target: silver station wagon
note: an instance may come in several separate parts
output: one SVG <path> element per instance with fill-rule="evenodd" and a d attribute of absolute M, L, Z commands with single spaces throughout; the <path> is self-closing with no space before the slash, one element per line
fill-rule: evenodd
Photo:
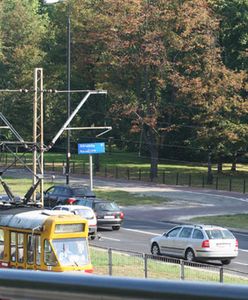
<path fill-rule="evenodd" d="M 189 261 L 220 260 L 224 264 L 229 264 L 238 254 L 238 241 L 228 229 L 217 226 L 209 225 L 181 225 L 173 228 L 166 233 L 151 239 L 151 253 L 154 255 L 159 255 L 163 254 L 176 257 L 183 258 Z"/>

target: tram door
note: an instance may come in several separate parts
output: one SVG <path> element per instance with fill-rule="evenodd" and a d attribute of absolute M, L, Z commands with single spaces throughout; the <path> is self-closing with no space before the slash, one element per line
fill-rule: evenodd
<path fill-rule="evenodd" d="M 25 235 L 24 233 L 16 232 L 11 232 L 10 235 L 10 266 L 16 268 L 23 269 L 25 268 L 24 243 Z"/>
<path fill-rule="evenodd" d="M 27 234 L 27 269 L 40 269 L 41 261 L 41 239 L 40 235 Z"/>

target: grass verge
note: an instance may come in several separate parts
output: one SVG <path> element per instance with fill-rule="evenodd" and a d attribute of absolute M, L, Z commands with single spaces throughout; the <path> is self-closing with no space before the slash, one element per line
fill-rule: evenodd
<path fill-rule="evenodd" d="M 210 224 L 226 227 L 235 228 L 247 229 L 248 231 L 248 221 L 247 223 L 248 214 L 238 214 L 234 215 L 221 215 L 215 216 L 197 217 L 193 218 L 189 220 L 189 221 L 193 223 Z"/>
<path fill-rule="evenodd" d="M 114 190 L 95 190 L 97 197 L 116 202 L 117 204 L 125 206 L 134 205 L 147 205 L 151 204 L 154 205 L 163 204 L 170 201 L 169 199 L 162 197 L 150 196 L 146 196 L 142 194 L 138 193 L 131 193 L 124 191 L 118 190 L 112 191 Z M 26 178 L 21 179 L 5 178 L 4 180 L 9 186 L 12 192 L 16 195 L 23 196 L 27 191 L 30 187 L 32 183 L 32 179 L 24 179 Z M 44 191 L 53 184 L 52 182 L 44 182 Z M 3 188 L 0 184 L 0 193 L 6 194 Z"/>
<path fill-rule="evenodd" d="M 112 266 L 111 268 L 112 276 L 117 276 L 139 278 L 145 278 L 144 267 L 144 259 L 141 254 L 139 255 L 131 255 L 114 251 L 112 251 Z M 180 271 L 181 267 L 179 260 L 174 259 L 174 264 L 172 260 L 165 261 L 152 259 L 147 259 L 147 278 L 152 279 L 179 280 L 181 275 Z M 184 279 L 187 280 L 196 281 L 219 282 L 220 278 L 219 268 L 206 265 L 196 264 L 196 267 L 188 266 L 184 266 Z M 107 249 L 102 249 L 94 247 L 90 247 L 92 264 L 94 268 L 94 273 L 98 275 L 109 275 L 109 253 Z M 228 274 L 224 271 L 224 283 L 241 284 L 248 284 L 248 278 Z"/>
<path fill-rule="evenodd" d="M 155 205 L 162 204 L 166 203 L 170 201 L 168 198 L 155 196 L 147 196 L 140 193 L 130 193 L 125 191 L 117 190 L 114 191 L 110 190 L 96 190 L 95 192 L 97 196 L 97 197 L 116 202 L 117 204 L 126 206 L 133 205 L 148 205 L 150 204 Z"/>

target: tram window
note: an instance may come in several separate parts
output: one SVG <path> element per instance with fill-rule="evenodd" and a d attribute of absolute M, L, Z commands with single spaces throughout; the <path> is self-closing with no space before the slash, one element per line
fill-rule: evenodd
<path fill-rule="evenodd" d="M 44 261 L 46 265 L 51 266 L 56 266 L 57 264 L 57 260 L 54 253 L 48 240 L 45 240 L 44 247 Z"/>
<path fill-rule="evenodd" d="M 4 232 L 1 228 L 0 230 L 0 259 L 2 259 L 4 255 Z"/>
<path fill-rule="evenodd" d="M 34 248 L 35 240 L 33 235 L 28 235 L 27 251 L 27 260 L 28 264 L 33 264 L 34 260 Z"/>
<path fill-rule="evenodd" d="M 40 236 L 36 236 L 36 264 L 39 265 L 40 265 L 41 257 L 41 240 Z"/>
<path fill-rule="evenodd" d="M 20 233 L 17 234 L 18 248 L 18 262 L 20 263 L 24 262 L 24 234 Z"/>
<path fill-rule="evenodd" d="M 11 250 L 10 248 L 11 252 L 11 261 L 14 262 L 16 261 L 16 234 L 15 232 L 11 232 L 11 248 L 10 246 Z"/>

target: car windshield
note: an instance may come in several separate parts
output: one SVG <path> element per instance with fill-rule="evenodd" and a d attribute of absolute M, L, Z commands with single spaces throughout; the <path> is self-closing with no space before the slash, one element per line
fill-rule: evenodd
<path fill-rule="evenodd" d="M 93 212 L 91 210 L 87 209 L 78 209 L 76 210 L 75 210 L 77 214 L 87 219 L 92 219 L 94 216 Z"/>
<path fill-rule="evenodd" d="M 229 231 L 228 230 L 214 229 L 209 229 L 211 230 L 206 230 L 206 233 L 210 240 L 211 239 L 234 239 L 234 238 L 233 234 Z"/>
<path fill-rule="evenodd" d="M 69 239 L 54 239 L 52 242 L 59 261 L 62 265 L 67 266 L 83 266 L 88 264 L 89 262 L 89 257 L 88 253 L 87 242 L 85 238 L 73 238 Z"/>
<path fill-rule="evenodd" d="M 75 196 L 79 196 L 83 197 L 81 196 L 88 197 L 95 197 L 94 191 L 93 193 L 90 189 L 86 188 L 73 188 L 73 192 Z"/>
<path fill-rule="evenodd" d="M 119 208 L 115 203 L 111 202 L 111 203 L 110 203 L 99 202 L 95 203 L 95 208 L 98 212 L 100 210 L 107 211 L 118 211 L 119 209 Z"/>

